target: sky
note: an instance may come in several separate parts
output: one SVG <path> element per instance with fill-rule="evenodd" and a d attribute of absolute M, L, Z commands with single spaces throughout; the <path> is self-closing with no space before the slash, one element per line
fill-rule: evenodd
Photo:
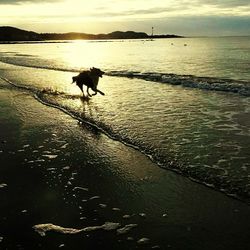
<path fill-rule="evenodd" d="M 0 0 L 0 26 L 11 26 L 40 33 L 47 32 L 63 33 L 64 32 L 79 32 L 95 34 L 103 33 L 107 33 L 118 30 L 123 31 L 131 30 L 145 32 L 150 35 L 154 26 L 154 34 L 174 34 L 188 36 L 219 36 L 242 35 L 250 35 L 250 0 Z"/>

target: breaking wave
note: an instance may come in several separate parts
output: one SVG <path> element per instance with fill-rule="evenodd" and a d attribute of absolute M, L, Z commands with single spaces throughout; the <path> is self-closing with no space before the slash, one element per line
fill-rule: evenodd
<path fill-rule="evenodd" d="M 143 72 L 145 73 L 138 72 L 116 71 L 112 71 L 107 74 L 113 76 L 133 78 L 143 79 L 144 80 L 154 82 L 165 83 L 175 85 L 181 85 L 185 87 L 196 88 L 215 91 L 223 91 L 228 92 L 237 93 L 241 95 L 250 96 L 250 83 L 245 81 L 236 80 L 228 79 L 224 79 L 208 77 L 199 77 L 191 75 L 180 75 L 169 73 Z"/>
<path fill-rule="evenodd" d="M 164 84 L 179 85 L 185 87 L 191 88 L 195 88 L 212 91 L 219 91 L 232 93 L 236 93 L 243 96 L 250 96 L 250 82 L 248 81 L 230 79 L 207 77 L 203 77 L 191 75 L 182 75 L 170 73 L 154 72 L 143 72 L 133 71 L 119 70 L 103 69 L 108 76 L 122 77 L 140 79 L 147 81 L 160 83 Z M 6 56 L 0 57 L 1 62 L 18 66 L 34 68 L 67 72 L 78 72 L 84 69 L 82 68 L 72 68 L 60 65 L 56 65 L 47 60 L 26 55 L 21 55 L 15 54 L 15 57 L 10 56 Z"/>

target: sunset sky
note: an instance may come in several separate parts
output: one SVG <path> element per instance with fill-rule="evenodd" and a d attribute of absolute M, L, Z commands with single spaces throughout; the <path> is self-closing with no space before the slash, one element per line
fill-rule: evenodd
<path fill-rule="evenodd" d="M 69 32 L 71 31 L 98 34 L 96 33 L 106 33 L 118 30 L 125 31 L 129 30 L 142 31 L 150 34 L 152 25 L 156 34 L 175 34 L 189 36 L 201 36 L 206 35 L 210 36 L 223 35 L 250 35 L 250 0 L 87 0 L 7 0 L 0 0 L 0 26 L 12 26 L 37 32 Z"/>

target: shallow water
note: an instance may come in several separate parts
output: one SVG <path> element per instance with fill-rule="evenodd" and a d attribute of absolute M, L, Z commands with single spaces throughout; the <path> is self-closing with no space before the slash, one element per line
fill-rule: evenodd
<path fill-rule="evenodd" d="M 249 37 L 222 37 L 220 38 L 194 38 L 172 39 L 160 39 L 152 41 L 138 40 L 110 40 L 105 42 L 101 41 L 77 41 L 70 43 L 49 43 L 1 45 L 0 50 L 1 56 L 0 60 L 11 63 L 36 67 L 53 68 L 64 70 L 77 70 L 94 66 L 99 67 L 107 71 L 113 71 L 115 70 L 127 72 L 147 72 L 170 73 L 180 75 L 188 75 L 236 79 L 249 81 L 250 77 L 249 69 L 250 48 Z"/>
<path fill-rule="evenodd" d="M 31 96 L 29 91 L 11 88 L 5 82 L 0 83 L 0 136 L 1 140 L 0 147 L 1 166 L 0 171 L 1 194 L 0 213 L 0 248 L 7 249 L 93 249 L 149 249 L 153 247 L 196 250 L 203 249 L 209 250 L 220 244 L 221 249 L 235 249 L 240 245 L 247 249 L 249 245 L 249 207 L 245 204 L 174 173 L 160 168 L 138 151 L 106 136 L 97 129 L 77 122 L 69 116 L 56 109 L 44 106 Z"/>
<path fill-rule="evenodd" d="M 227 38 L 179 39 L 147 41 L 119 41 L 105 42 L 81 41 L 70 43 L 1 45 L 0 50 L 0 72 L 1 77 L 12 86 L 16 86 L 21 90 L 27 90 L 45 104 L 61 109 L 82 122 L 90 124 L 103 133 L 114 139 L 121 141 L 139 150 L 148 156 L 161 167 L 173 170 L 194 180 L 249 202 L 250 186 L 249 177 L 250 126 L 249 122 L 250 106 L 250 98 L 249 71 L 245 69 L 250 59 L 250 46 L 247 38 Z M 79 90 L 75 85 L 71 85 L 71 78 L 78 70 L 91 66 L 100 67 L 107 71 L 107 75 L 101 78 L 99 88 L 107 95 L 103 97 L 98 95 L 89 100 L 81 99 Z"/>

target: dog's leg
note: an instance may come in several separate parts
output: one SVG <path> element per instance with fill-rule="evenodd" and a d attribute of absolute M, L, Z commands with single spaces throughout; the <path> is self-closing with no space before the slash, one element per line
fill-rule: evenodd
<path fill-rule="evenodd" d="M 101 95 L 105 95 L 103 92 L 97 89 L 93 89 L 92 87 L 92 90 L 96 93 L 92 94 L 92 96 L 97 94 L 97 92 L 101 94 Z"/>
<path fill-rule="evenodd" d="M 89 92 L 89 87 L 87 87 L 87 92 L 88 96 L 92 97 L 90 96 L 92 96 Z"/>
<path fill-rule="evenodd" d="M 105 95 L 103 92 L 97 89 L 96 91 L 102 95 Z"/>
<path fill-rule="evenodd" d="M 76 81 L 77 86 L 79 87 L 83 94 L 84 97 L 83 84 L 80 83 L 82 82 Z"/>
<path fill-rule="evenodd" d="M 80 90 L 81 89 L 83 96 L 84 99 L 86 97 L 84 93 L 83 86 L 84 85 L 79 86 Z"/>

